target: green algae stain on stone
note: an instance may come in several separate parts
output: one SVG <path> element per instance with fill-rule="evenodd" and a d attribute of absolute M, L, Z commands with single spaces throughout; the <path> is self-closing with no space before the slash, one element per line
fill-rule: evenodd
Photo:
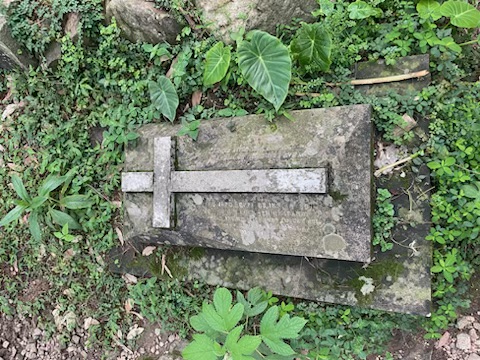
<path fill-rule="evenodd" d="M 371 264 L 360 273 L 357 278 L 351 280 L 349 283 L 355 290 L 357 300 L 359 305 L 364 306 L 368 306 L 374 301 L 374 297 L 377 290 L 381 289 L 383 284 L 391 284 L 396 282 L 405 269 L 404 265 L 392 258 L 393 259 L 387 259 L 377 262 Z M 373 279 L 373 285 L 375 286 L 375 290 L 371 293 L 364 295 L 361 290 L 365 283 L 365 282 L 359 279 L 362 277 Z"/>

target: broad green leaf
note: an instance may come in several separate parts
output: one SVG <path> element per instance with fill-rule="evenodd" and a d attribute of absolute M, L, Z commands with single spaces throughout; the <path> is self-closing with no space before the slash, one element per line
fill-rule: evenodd
<path fill-rule="evenodd" d="M 295 354 L 295 353 L 291 347 L 282 340 L 278 338 L 274 338 L 272 339 L 263 337 L 262 339 L 263 341 L 268 347 L 271 351 L 275 353 L 283 356 L 287 356 Z"/>
<path fill-rule="evenodd" d="M 67 176 L 61 176 L 49 175 L 43 182 L 39 189 L 38 195 L 41 196 L 48 196 L 50 192 L 56 189 L 67 180 Z"/>
<path fill-rule="evenodd" d="M 60 205 L 70 209 L 79 209 L 91 207 L 93 204 L 93 200 L 89 199 L 89 197 L 85 195 L 72 195 L 64 197 L 60 200 Z"/>
<path fill-rule="evenodd" d="M 319 9 L 315 10 L 312 14 L 314 16 L 320 16 L 324 15 L 325 16 L 329 16 L 333 14 L 335 10 L 335 5 L 332 1 L 328 0 L 317 0 L 318 6 L 319 4 Z"/>
<path fill-rule="evenodd" d="M 175 120 L 176 112 L 177 108 L 179 104 L 179 99 L 175 88 L 169 79 L 165 76 L 161 76 L 157 82 L 149 81 L 149 88 L 151 100 L 155 108 L 159 111 L 172 122 Z"/>
<path fill-rule="evenodd" d="M 19 197 L 26 202 L 28 202 L 30 201 L 30 197 L 27 192 L 22 181 L 18 176 L 14 175 L 12 175 L 12 182 L 14 189 Z"/>
<path fill-rule="evenodd" d="M 223 42 L 219 42 L 206 52 L 206 60 L 203 79 L 204 86 L 211 85 L 220 81 L 223 79 L 227 72 L 230 64 L 231 54 L 230 47 L 225 47 Z"/>
<path fill-rule="evenodd" d="M 214 294 L 213 303 L 218 314 L 223 318 L 227 316 L 232 306 L 232 299 L 233 301 L 232 295 L 228 289 L 224 288 L 218 288 L 215 292 Z"/>
<path fill-rule="evenodd" d="M 64 212 L 51 208 L 49 209 L 49 213 L 52 217 L 52 220 L 57 224 L 61 226 L 68 224 L 69 229 L 79 230 L 81 227 L 75 219 L 74 219 L 68 214 Z"/>
<path fill-rule="evenodd" d="M 13 221 L 17 220 L 21 215 L 25 209 L 25 207 L 20 205 L 18 205 L 4 216 L 0 221 L 0 226 L 4 226 Z"/>
<path fill-rule="evenodd" d="M 29 228 L 30 232 L 35 240 L 40 241 L 42 236 L 41 230 L 40 227 L 38 220 L 38 213 L 34 211 L 32 211 L 29 215 L 28 220 Z"/>
<path fill-rule="evenodd" d="M 442 45 L 457 53 L 461 53 L 462 49 L 460 45 L 458 45 L 452 37 L 448 37 L 441 39 L 442 40 L 436 42 L 436 44 L 441 45 Z"/>
<path fill-rule="evenodd" d="M 416 8 L 418 13 L 421 18 L 426 19 L 432 18 L 434 21 L 439 19 L 442 15 L 439 11 L 440 7 L 440 5 L 437 1 L 433 0 L 422 0 L 417 4 Z"/>
<path fill-rule="evenodd" d="M 364 19 L 372 16 L 377 17 L 381 16 L 383 13 L 381 9 L 378 9 L 361 0 L 357 0 L 349 5 L 347 8 L 349 15 L 350 19 Z"/>
<path fill-rule="evenodd" d="M 250 356 L 258 347 L 262 341 L 260 336 L 256 336 L 246 335 L 240 338 L 241 333 L 243 329 L 243 325 L 235 328 L 228 334 L 226 338 L 224 347 L 231 356 L 232 360 L 254 360 L 254 358 Z"/>
<path fill-rule="evenodd" d="M 331 65 L 331 61 L 330 57 L 331 53 L 331 40 L 330 36 L 320 23 L 310 24 L 303 23 L 300 29 L 298 30 L 294 39 L 291 44 L 291 48 L 294 55 L 302 66 L 309 66 L 312 71 L 327 71 Z"/>
<path fill-rule="evenodd" d="M 286 356 L 294 354 L 293 349 L 282 340 L 285 339 L 293 339 L 298 337 L 300 332 L 306 323 L 307 321 L 299 317 L 290 318 L 290 315 L 285 315 L 278 320 L 279 316 L 279 310 L 278 306 L 273 306 L 266 312 L 261 321 L 260 326 L 260 333 L 265 344 L 274 352 Z"/>
<path fill-rule="evenodd" d="M 240 43 L 237 49 L 239 65 L 241 71 L 250 86 L 272 104 L 277 112 L 287 96 L 291 75 L 291 61 L 287 47 L 281 43 L 279 39 L 263 31 L 252 31 L 250 41 L 245 40 Z"/>
<path fill-rule="evenodd" d="M 462 188 L 466 197 L 474 199 L 480 199 L 480 187 L 478 182 L 476 185 L 476 186 L 468 184 L 469 185 L 464 185 Z"/>
<path fill-rule="evenodd" d="M 445 16 L 450 18 L 450 22 L 454 25 L 458 27 L 467 28 L 475 28 L 480 26 L 480 11 L 473 6 L 466 2 L 460 1 L 447 1 L 441 5 L 440 10 L 441 15 Z"/>
<path fill-rule="evenodd" d="M 190 323 L 194 330 L 195 330 L 199 332 L 204 332 L 210 334 L 214 333 L 215 331 L 209 324 L 206 320 L 204 315 L 205 314 L 201 313 L 199 314 L 191 317 L 190 319 Z"/>
<path fill-rule="evenodd" d="M 43 205 L 48 199 L 48 197 L 46 196 L 36 196 L 31 200 L 30 205 L 29 207 L 32 209 L 37 209 Z"/>
<path fill-rule="evenodd" d="M 204 334 L 194 334 L 193 337 L 194 340 L 188 345 L 185 348 L 182 353 L 183 359 L 188 360 L 217 360 L 218 356 L 222 356 L 219 353 L 219 347 L 215 346 L 215 342 L 206 335 Z"/>
<path fill-rule="evenodd" d="M 220 316 L 212 304 L 205 304 L 202 307 L 202 311 L 205 320 L 212 329 L 219 332 L 227 332 L 231 330 L 240 320 L 243 314 L 243 305 L 237 304 L 224 316 Z"/>

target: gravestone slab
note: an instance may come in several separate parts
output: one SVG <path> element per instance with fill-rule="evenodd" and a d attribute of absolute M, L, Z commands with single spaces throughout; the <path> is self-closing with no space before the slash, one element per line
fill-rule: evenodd
<path fill-rule="evenodd" d="M 392 250 L 383 253 L 376 247 L 370 264 L 340 260 L 211 249 L 176 247 L 170 247 L 165 260 L 174 277 L 184 281 L 198 280 L 214 286 L 223 286 L 247 290 L 257 285 L 275 294 L 331 303 L 365 307 L 396 312 L 427 315 L 431 312 L 431 280 L 430 275 L 432 244 L 424 238 L 429 234 L 431 221 L 428 194 L 431 189 L 428 168 L 423 164 L 417 174 L 405 170 L 404 176 L 396 175 L 380 178 L 378 185 L 396 195 L 393 201 L 395 208 L 395 216 L 399 218 L 393 233 L 394 245 Z M 115 249 L 110 255 L 110 269 L 115 272 L 128 273 L 138 276 L 155 276 L 160 278 L 168 276 L 160 271 L 163 261 L 157 256 L 141 256 L 143 249 L 151 244 L 148 239 L 136 238 L 131 240 L 129 247 Z M 419 175 L 425 177 L 421 182 L 416 181 Z M 410 189 L 404 192 L 406 185 Z"/>
<path fill-rule="evenodd" d="M 149 124 L 140 129 L 137 144 L 127 149 L 123 185 L 125 193 L 125 234 L 127 238 L 138 239 L 144 242 L 204 247 L 231 250 L 369 262 L 371 249 L 372 129 L 370 121 L 370 107 L 365 104 L 346 107 L 292 111 L 295 120 L 279 119 L 274 130 L 261 116 L 255 115 L 237 118 L 204 121 L 197 141 L 184 137 L 178 138 L 165 148 L 158 147 L 159 139 L 173 139 L 180 128 L 169 124 Z M 296 188 L 298 183 L 313 176 L 315 185 Z M 269 184 L 267 180 L 273 173 L 277 178 Z M 175 209 L 160 210 L 168 203 Z M 165 159 L 170 159 L 171 165 L 165 166 Z M 158 165 L 164 170 L 155 171 Z M 153 219 L 162 220 L 155 224 Z"/>

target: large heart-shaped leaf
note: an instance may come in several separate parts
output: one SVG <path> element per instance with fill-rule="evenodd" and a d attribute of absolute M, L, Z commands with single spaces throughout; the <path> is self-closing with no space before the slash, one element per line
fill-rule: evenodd
<path fill-rule="evenodd" d="M 230 47 L 225 47 L 223 42 L 219 42 L 209 50 L 206 54 L 206 60 L 203 79 L 203 82 L 205 86 L 211 85 L 220 81 L 223 79 L 227 72 L 230 64 L 231 54 Z"/>
<path fill-rule="evenodd" d="M 475 28 L 480 26 L 480 11 L 473 6 L 465 2 L 461 1 L 447 1 L 441 5 L 440 9 L 440 13 L 444 16 L 449 17 L 452 24 L 458 27 L 469 28 Z"/>
<path fill-rule="evenodd" d="M 381 9 L 376 8 L 369 4 L 361 0 L 357 0 L 349 5 L 347 8 L 349 15 L 350 19 L 364 19 L 372 16 L 377 17 L 381 16 L 383 13 Z"/>
<path fill-rule="evenodd" d="M 281 43 L 279 39 L 263 31 L 254 31 L 249 41 L 246 40 L 241 42 L 237 49 L 240 70 L 251 87 L 260 94 L 268 101 L 273 104 L 277 112 L 286 98 L 291 77 L 291 61 L 287 47 Z"/>
<path fill-rule="evenodd" d="M 326 71 L 329 69 L 331 62 L 330 58 L 331 50 L 331 40 L 330 36 L 319 23 L 313 24 L 306 24 L 304 23 L 297 33 L 291 44 L 291 48 L 294 55 L 302 66 L 308 66 L 310 71 L 317 71 L 315 70 Z"/>
<path fill-rule="evenodd" d="M 439 10 L 440 8 L 440 3 L 434 0 L 422 0 L 417 4 L 416 8 L 421 18 L 426 19 L 432 18 L 433 20 L 437 20 L 442 16 Z"/>
<path fill-rule="evenodd" d="M 151 100 L 154 107 L 162 113 L 166 117 L 172 122 L 174 121 L 176 115 L 176 111 L 179 104 L 179 99 L 175 88 L 169 79 L 165 76 L 161 76 L 157 82 L 149 81 L 149 88 Z"/>

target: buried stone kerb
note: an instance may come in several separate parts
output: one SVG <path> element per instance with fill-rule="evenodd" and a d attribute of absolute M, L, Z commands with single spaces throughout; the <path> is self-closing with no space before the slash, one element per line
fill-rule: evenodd
<path fill-rule="evenodd" d="M 128 172 L 122 174 L 122 192 L 153 192 L 153 227 L 170 229 L 176 227 L 171 217 L 174 210 L 174 204 L 173 193 L 244 193 L 325 194 L 327 190 L 327 168 L 274 169 L 222 170 L 196 171 L 174 171 L 173 166 L 174 142 L 171 137 L 156 137 L 154 141 L 154 172 Z"/>

